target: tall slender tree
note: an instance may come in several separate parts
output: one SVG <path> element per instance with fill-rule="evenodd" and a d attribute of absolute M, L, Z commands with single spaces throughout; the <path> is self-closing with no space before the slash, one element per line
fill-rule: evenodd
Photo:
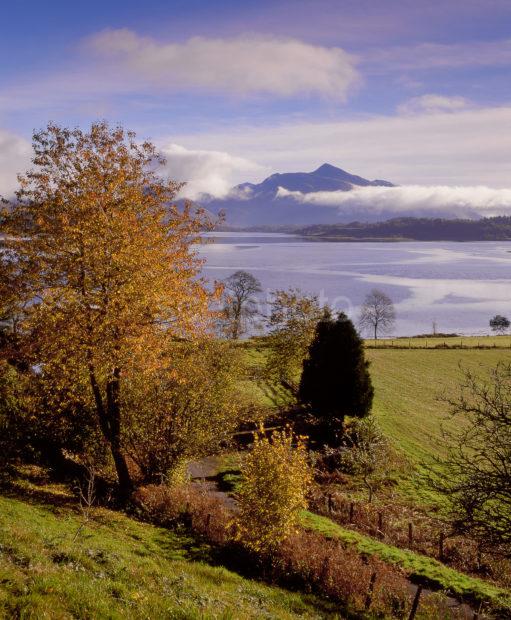
<path fill-rule="evenodd" d="M 6 222 L 7 246 L 17 258 L 24 286 L 33 302 L 25 307 L 20 327 L 24 333 L 22 343 L 30 358 L 55 385 L 55 393 L 64 386 L 70 397 L 89 398 L 96 411 L 99 426 L 111 452 L 122 496 L 127 498 L 133 485 L 121 439 L 125 418 L 122 407 L 123 382 L 130 373 L 149 373 L 159 366 L 171 338 L 195 335 L 206 327 L 210 296 L 198 276 L 201 263 L 192 247 L 206 221 L 202 213 L 170 206 L 181 186 L 158 175 L 158 170 L 164 162 L 150 142 L 139 144 L 134 133 L 100 122 L 92 125 L 89 131 L 71 130 L 52 124 L 33 136 L 33 167 L 18 178 L 20 185 Z"/>
<path fill-rule="evenodd" d="M 272 380 L 276 381 L 296 395 L 301 368 L 309 346 L 312 340 L 316 326 L 324 311 L 321 307 L 316 296 L 305 294 L 298 289 L 291 289 L 285 290 L 275 290 L 272 294 L 270 315 L 267 320 L 267 325 L 270 331 L 269 338 L 270 347 L 267 359 L 266 370 L 268 375 Z"/>

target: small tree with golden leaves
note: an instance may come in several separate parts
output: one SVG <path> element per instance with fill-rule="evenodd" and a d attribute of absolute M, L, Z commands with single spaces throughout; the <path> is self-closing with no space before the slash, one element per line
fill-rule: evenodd
<path fill-rule="evenodd" d="M 239 350 L 230 343 L 212 338 L 205 338 L 192 342 L 175 342 L 168 353 L 169 359 L 149 381 L 147 377 L 134 376 L 126 383 L 123 395 L 128 423 L 125 427 L 123 437 L 128 454 L 138 466 L 146 482 L 159 482 L 179 479 L 175 472 L 186 473 L 187 462 L 213 453 L 230 440 L 240 421 L 242 406 L 239 396 L 239 376 L 242 369 L 242 361 Z"/>
<path fill-rule="evenodd" d="M 158 170 L 164 163 L 151 142 L 137 143 L 134 133 L 100 122 L 92 125 L 89 131 L 71 130 L 51 124 L 33 137 L 33 168 L 19 177 L 20 186 L 6 222 L 7 247 L 14 252 L 23 275 L 23 285 L 33 301 L 25 310 L 21 326 L 24 336 L 23 345 L 32 360 L 53 383 L 56 392 L 64 387 L 79 399 L 89 399 L 96 411 L 100 428 L 112 454 L 122 497 L 128 497 L 132 483 L 121 439 L 125 418 L 122 405 L 123 384 L 130 375 L 150 373 L 159 367 L 170 340 L 176 337 L 192 337 L 203 330 L 208 320 L 209 295 L 198 275 L 201 263 L 192 247 L 205 223 L 204 215 L 187 207 L 181 209 L 170 205 L 181 186 L 158 175 Z"/>
<path fill-rule="evenodd" d="M 295 446 L 292 431 L 288 428 L 281 431 L 275 431 L 269 439 L 262 429 L 255 435 L 253 448 L 246 457 L 242 466 L 242 482 L 238 496 L 239 512 L 236 519 L 238 539 L 247 547 L 257 552 L 269 553 L 296 530 L 300 511 L 307 507 L 306 494 L 312 482 L 312 472 L 308 462 L 308 456 L 302 438 L 297 438 Z"/>
<path fill-rule="evenodd" d="M 287 290 L 276 290 L 272 292 L 271 311 L 267 323 L 270 333 L 268 340 L 270 346 L 266 366 L 266 372 L 270 379 L 279 383 L 293 394 L 297 394 L 299 378 L 303 362 L 313 338 L 317 323 L 325 313 L 326 309 L 322 309 L 317 296 L 305 294 L 298 289 L 291 288 Z"/>

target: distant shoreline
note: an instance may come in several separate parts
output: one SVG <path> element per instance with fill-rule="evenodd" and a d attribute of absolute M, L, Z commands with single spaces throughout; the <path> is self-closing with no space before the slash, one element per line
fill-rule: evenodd
<path fill-rule="evenodd" d="M 285 233 L 301 237 L 310 241 L 341 242 L 417 242 L 452 242 L 511 241 L 511 217 L 500 216 L 476 220 L 460 219 L 422 218 L 406 217 L 377 222 L 354 222 L 343 224 L 320 224 L 304 226 L 265 225 L 246 227 L 237 227 L 225 225 L 218 228 L 216 232 L 247 233 Z"/>

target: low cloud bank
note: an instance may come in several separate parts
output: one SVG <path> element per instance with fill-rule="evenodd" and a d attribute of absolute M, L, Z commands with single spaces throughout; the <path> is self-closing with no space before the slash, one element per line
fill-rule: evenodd
<path fill-rule="evenodd" d="M 160 149 L 167 161 L 165 170 L 169 177 L 176 180 L 186 182 L 186 186 L 182 189 L 181 195 L 192 200 L 198 199 L 205 194 L 218 198 L 224 198 L 229 195 L 233 182 L 233 177 L 241 174 L 264 170 L 261 166 L 247 159 L 231 155 L 225 152 L 209 150 L 199 150 L 187 149 L 180 145 L 172 143 Z"/>
<path fill-rule="evenodd" d="M 283 198 L 292 198 L 296 201 L 315 205 L 337 207 L 340 213 L 353 209 L 375 215 L 379 213 L 401 215 L 434 216 L 469 218 L 503 215 L 511 215 L 511 189 L 494 189 L 484 186 L 462 187 L 409 185 L 398 187 L 358 187 L 346 192 L 341 191 L 302 193 L 279 188 L 277 196 Z"/>

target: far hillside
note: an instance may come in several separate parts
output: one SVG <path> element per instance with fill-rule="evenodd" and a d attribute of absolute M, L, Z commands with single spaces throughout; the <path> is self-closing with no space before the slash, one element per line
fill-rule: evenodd
<path fill-rule="evenodd" d="M 299 234 L 314 239 L 329 241 L 353 241 L 376 240 L 388 241 L 405 240 L 428 241 L 500 241 L 511 240 L 511 217 L 501 216 L 476 220 L 463 219 L 421 218 L 408 217 L 391 219 L 386 221 L 373 223 L 361 222 L 354 222 L 346 224 L 315 225 L 295 230 Z"/>

